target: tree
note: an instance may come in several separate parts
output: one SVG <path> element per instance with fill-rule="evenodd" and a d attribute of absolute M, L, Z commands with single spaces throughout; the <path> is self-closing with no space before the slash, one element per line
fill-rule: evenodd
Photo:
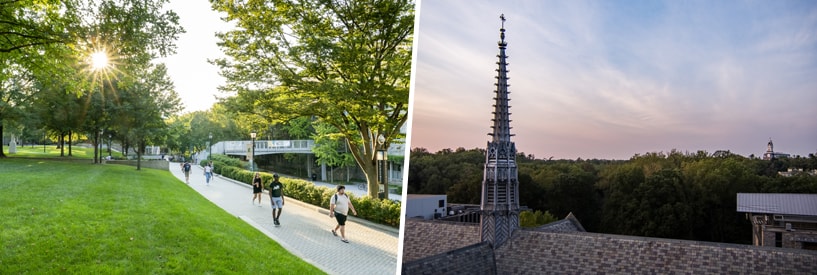
<path fill-rule="evenodd" d="M 519 218 L 520 226 L 524 228 L 529 228 L 536 227 L 547 224 L 553 222 L 558 221 L 558 219 L 548 211 L 543 212 L 539 210 L 533 211 L 528 210 L 520 212 Z"/>
<path fill-rule="evenodd" d="M 315 145 L 312 150 L 319 162 L 332 166 L 339 167 L 347 167 L 346 177 L 346 181 L 350 181 L 350 173 L 347 166 L 354 165 L 354 160 L 351 154 L 346 149 L 346 142 L 343 141 L 344 137 L 343 135 L 337 133 L 337 129 L 331 125 L 323 123 L 316 123 L 315 128 L 315 132 L 312 137 L 315 141 Z"/>
<path fill-rule="evenodd" d="M 118 70 L 127 73 L 134 64 L 145 64 L 155 57 L 168 55 L 175 51 L 175 40 L 183 30 L 178 24 L 178 16 L 172 11 L 164 10 L 163 6 L 168 0 L 100 0 L 86 1 L 82 0 L 44 1 L 19 0 L 0 2 L 0 79 L 0 96 L 12 109 L 24 102 L 19 90 L 4 88 L 10 79 L 37 75 L 41 81 L 45 78 L 62 79 L 65 90 L 80 95 L 90 91 L 95 85 L 94 81 L 99 81 L 99 75 L 90 75 L 84 80 L 77 81 L 72 77 L 89 72 L 81 66 L 91 54 L 98 51 L 105 52 L 117 62 Z M 2 136 L 2 123 L 7 122 L 9 114 L 13 115 L 12 111 L 0 109 L 0 136 Z M 5 156 L 0 147 L 0 158 Z"/>
<path fill-rule="evenodd" d="M 179 98 L 167 73 L 166 67 L 162 64 L 155 65 L 151 64 L 133 76 L 132 82 L 123 84 L 119 91 L 119 104 L 110 109 L 117 122 L 115 129 L 123 138 L 137 146 L 137 170 L 141 170 L 141 157 L 148 142 L 156 144 L 163 142 L 168 134 L 168 127 L 165 121 L 171 114 L 179 111 L 181 107 Z"/>
<path fill-rule="evenodd" d="M 404 136 L 399 132 L 407 117 L 412 34 L 414 25 L 413 3 L 405 0 L 378 1 L 372 0 L 353 1 L 291 0 L 237 2 L 222 0 L 212 0 L 213 9 L 227 13 L 226 21 L 236 22 L 236 30 L 219 34 L 220 46 L 228 57 L 214 61 L 227 79 L 227 84 L 220 89 L 236 94 L 231 103 L 240 107 L 237 111 L 258 115 L 269 121 L 283 121 L 302 116 L 315 116 L 319 121 L 332 125 L 343 135 L 356 162 L 366 174 L 370 197 L 378 194 L 376 162 L 376 151 L 380 149 L 377 140 L 380 135 L 385 139 L 385 146 Z"/>

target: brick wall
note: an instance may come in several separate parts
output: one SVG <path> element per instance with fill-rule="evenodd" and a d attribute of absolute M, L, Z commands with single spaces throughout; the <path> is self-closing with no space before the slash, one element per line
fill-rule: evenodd
<path fill-rule="evenodd" d="M 516 231 L 511 242 L 495 250 L 498 273 L 515 274 L 569 273 L 611 273 L 618 274 L 647 273 L 662 274 L 675 273 L 698 274 L 750 273 L 757 274 L 813 274 L 817 267 L 817 251 L 811 251 L 715 243 L 588 233 L 558 233 L 523 231 Z"/>

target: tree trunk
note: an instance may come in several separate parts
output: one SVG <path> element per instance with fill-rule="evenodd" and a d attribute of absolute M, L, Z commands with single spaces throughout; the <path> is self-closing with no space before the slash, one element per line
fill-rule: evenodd
<path fill-rule="evenodd" d="M 62 145 L 58 146 L 60 147 L 60 157 L 65 157 L 65 153 L 64 146 L 61 144 L 64 144 L 65 132 L 60 132 L 60 135 L 58 139 L 58 143 Z M 69 155 L 70 157 L 70 152 Z"/>
<path fill-rule="evenodd" d="M 99 132 L 96 130 L 95 130 L 92 144 L 94 147 L 94 151 L 93 149 L 94 155 L 94 163 L 101 163 L 98 158 L 98 144 Z"/>
<path fill-rule="evenodd" d="M 137 156 L 137 169 L 135 170 L 141 170 L 141 157 L 143 152 L 142 152 L 143 150 L 139 148 L 144 148 L 143 142 L 139 141 L 141 142 L 137 142 L 137 146 L 138 146 L 136 150 Z"/>
<path fill-rule="evenodd" d="M 71 157 L 72 155 L 72 140 L 73 132 L 74 131 L 70 130 L 68 132 L 69 137 L 68 144 L 68 156 Z"/>
<path fill-rule="evenodd" d="M 5 155 L 3 146 L 0 143 L 0 158 L 6 158 L 7 156 Z M 1 120 L 0 122 L 0 142 L 2 142 L 3 130 L 3 125 Z"/>
<path fill-rule="evenodd" d="M 348 139 L 346 141 L 355 160 L 355 161 L 364 173 L 367 179 L 368 195 L 373 198 L 378 198 L 379 189 L 377 169 L 375 155 L 376 157 L 376 149 L 372 144 L 373 140 L 369 140 L 364 137 L 363 144 L 363 148 L 362 148 L 356 144 L 352 144 Z M 362 152 L 361 149 L 365 149 Z"/>
<path fill-rule="evenodd" d="M 378 198 L 379 188 L 377 171 L 376 166 L 374 168 L 364 169 L 362 168 L 366 176 L 368 189 L 368 195 L 373 198 Z"/>

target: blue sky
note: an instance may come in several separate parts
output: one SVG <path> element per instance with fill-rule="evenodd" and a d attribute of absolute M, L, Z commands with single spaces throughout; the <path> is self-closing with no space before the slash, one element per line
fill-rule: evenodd
<path fill-rule="evenodd" d="M 424 0 L 419 4 L 414 87 L 412 98 L 411 148 L 424 147 L 433 152 L 445 148 L 485 148 L 490 124 L 500 14 L 505 13 L 509 57 L 512 131 L 518 150 L 538 157 L 627 159 L 638 153 L 665 151 L 729 150 L 742 155 L 762 155 L 770 138 L 774 140 L 776 151 L 805 156 L 817 152 L 817 2 L 812 1 L 454 1 Z"/>

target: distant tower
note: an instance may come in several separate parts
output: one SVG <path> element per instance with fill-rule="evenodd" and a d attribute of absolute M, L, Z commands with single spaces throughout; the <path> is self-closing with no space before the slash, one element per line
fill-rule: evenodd
<path fill-rule="evenodd" d="M 515 160 L 516 152 L 515 144 L 511 142 L 509 102 L 507 59 L 505 52 L 506 48 L 504 23 L 505 19 L 504 14 L 500 17 L 503 23 L 500 32 L 498 63 L 495 103 L 494 105 L 493 132 L 488 134 L 493 138 L 487 145 L 486 158 L 482 187 L 481 202 L 480 239 L 491 243 L 496 249 L 508 240 L 515 229 L 519 228 L 519 197 L 517 167 Z"/>
<path fill-rule="evenodd" d="M 776 154 L 773 149 L 773 143 L 770 137 L 768 144 L 767 142 L 767 149 L 763 156 L 763 160 L 771 160 L 777 158 L 778 155 L 787 155 L 785 154 Z"/>
<path fill-rule="evenodd" d="M 771 139 L 771 137 L 769 141 L 767 144 L 767 151 L 765 152 L 769 153 L 773 153 L 774 152 L 773 147 L 773 143 Z"/>

